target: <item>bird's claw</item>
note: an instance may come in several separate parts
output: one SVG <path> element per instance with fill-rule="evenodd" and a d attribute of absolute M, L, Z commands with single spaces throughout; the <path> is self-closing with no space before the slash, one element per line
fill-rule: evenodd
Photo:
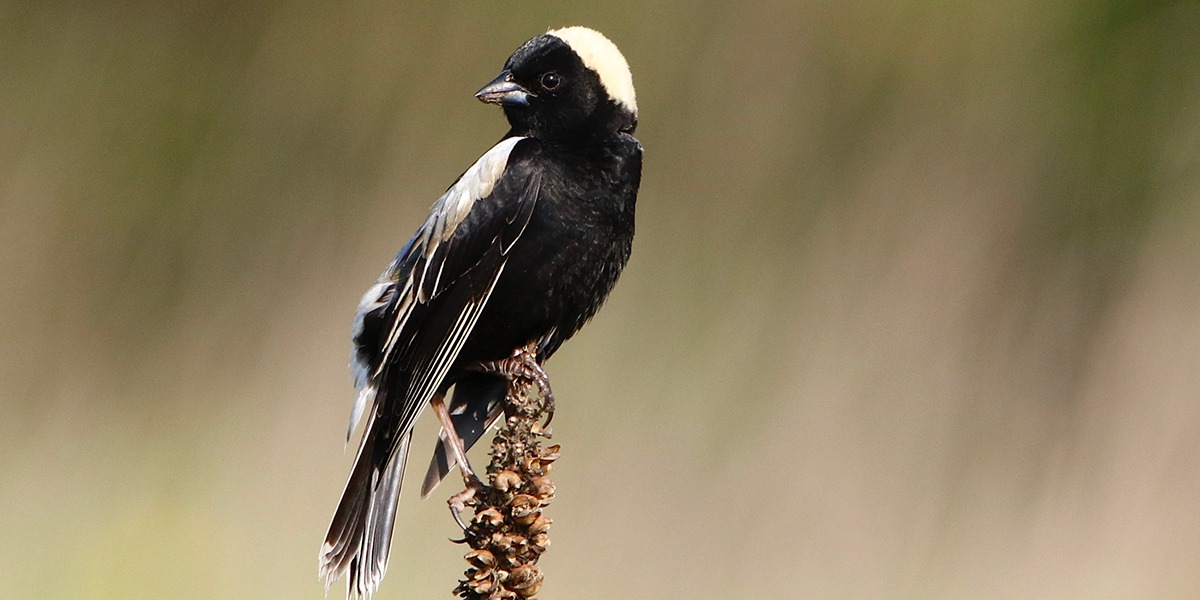
<path fill-rule="evenodd" d="M 555 413 L 556 403 L 553 395 L 548 388 L 544 392 L 544 401 L 543 410 L 545 411 L 546 417 L 542 427 L 547 430 L 551 423 Z"/>
<path fill-rule="evenodd" d="M 461 514 L 474 499 L 476 495 L 483 485 L 481 481 L 472 474 L 470 477 L 464 475 L 465 489 L 449 498 L 447 502 L 455 521 L 462 530 L 466 531 L 469 527 L 462 519 Z"/>

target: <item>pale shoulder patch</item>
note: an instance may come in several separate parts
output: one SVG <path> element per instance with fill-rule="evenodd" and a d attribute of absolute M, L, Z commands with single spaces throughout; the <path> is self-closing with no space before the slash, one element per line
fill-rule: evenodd
<path fill-rule="evenodd" d="M 433 257 L 441 244 L 450 238 L 478 201 L 490 195 L 494 187 L 503 175 L 512 152 L 516 145 L 526 138 L 518 136 L 502 140 L 490 149 L 462 174 L 458 180 L 435 202 L 427 219 L 420 229 L 413 249 L 424 255 L 427 261 Z M 431 265 L 426 261 L 422 270 L 412 275 L 419 282 L 417 298 L 425 303 L 438 287 L 441 275 L 440 269 L 431 277 L 423 270 Z"/>
<path fill-rule="evenodd" d="M 574 26 L 548 31 L 547 34 L 565 41 L 581 59 L 584 64 L 598 74 L 611 99 L 626 106 L 632 113 L 637 114 L 636 95 L 628 63 L 616 45 L 602 34 L 590 28 L 579 26 Z"/>
<path fill-rule="evenodd" d="M 506 168 L 509 157 L 515 145 L 525 138 L 521 137 L 513 137 L 501 141 L 489 150 L 464 172 L 457 182 L 440 198 L 435 205 L 431 219 L 443 218 L 445 222 L 442 229 L 451 233 L 469 211 L 474 202 L 489 195 Z"/>
<path fill-rule="evenodd" d="M 433 247 L 449 236 L 468 213 L 477 200 L 488 197 L 504 172 L 504 168 L 509 166 L 509 156 L 522 137 L 507 138 L 495 145 L 476 161 L 436 202 L 424 227 L 426 253 L 432 253 Z"/>

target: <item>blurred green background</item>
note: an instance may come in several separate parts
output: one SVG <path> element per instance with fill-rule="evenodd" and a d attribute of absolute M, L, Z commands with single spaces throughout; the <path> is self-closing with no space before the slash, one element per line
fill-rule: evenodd
<path fill-rule="evenodd" d="M 521 42 L 552 27 L 586 23 L 621 46 L 635 73 L 646 162 L 633 260 L 608 305 L 549 365 L 560 401 L 554 436 L 563 446 L 544 598 L 1148 599 L 1200 598 L 1200 3 L 1018 0 L 1010 2 L 444 2 L 131 2 L 0 3 L 0 596 L 7 598 L 322 598 L 316 552 L 354 454 L 342 439 L 353 392 L 347 375 L 349 325 L 358 299 L 451 181 L 506 130 L 500 112 L 471 98 Z M 381 598 L 447 598 L 465 564 L 444 504 L 450 485 L 421 503 L 410 481 Z M 433 423 L 421 422 L 417 446 L 432 445 Z"/>

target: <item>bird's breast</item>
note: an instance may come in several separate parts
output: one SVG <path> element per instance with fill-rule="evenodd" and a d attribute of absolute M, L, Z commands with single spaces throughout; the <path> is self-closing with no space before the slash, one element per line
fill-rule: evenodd
<path fill-rule="evenodd" d="M 537 204 L 526 229 L 510 251 L 504 270 L 473 335 L 480 344 L 505 355 L 516 347 L 539 339 L 550 354 L 593 316 L 608 296 L 630 256 L 634 227 L 634 214 L 641 155 L 636 163 L 626 159 L 615 159 L 588 161 L 548 159 L 541 182 Z M 633 175 L 625 171 L 632 168 L 638 169 Z"/>

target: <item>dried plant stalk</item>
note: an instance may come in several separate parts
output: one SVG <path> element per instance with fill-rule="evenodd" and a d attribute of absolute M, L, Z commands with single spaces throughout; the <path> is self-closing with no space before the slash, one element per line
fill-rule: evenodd
<path fill-rule="evenodd" d="M 544 399 L 538 393 L 534 381 L 517 378 L 506 399 L 506 420 L 493 440 L 487 481 L 466 504 L 474 514 L 465 532 L 464 542 L 473 549 L 464 556 L 470 565 L 455 591 L 464 600 L 511 600 L 532 598 L 540 590 L 544 575 L 536 564 L 549 545 L 548 530 L 552 521 L 541 513 L 554 499 L 555 488 L 549 477 L 553 463 L 559 455 L 559 446 L 542 447 L 541 440 L 551 437 L 542 425 L 546 410 Z"/>

